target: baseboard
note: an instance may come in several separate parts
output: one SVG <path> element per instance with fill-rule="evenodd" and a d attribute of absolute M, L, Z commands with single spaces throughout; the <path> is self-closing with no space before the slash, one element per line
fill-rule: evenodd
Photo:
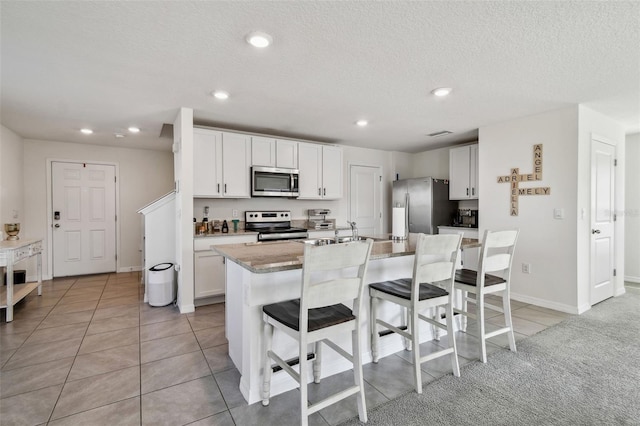
<path fill-rule="evenodd" d="M 514 293 L 512 291 L 511 296 L 512 299 L 517 301 L 547 308 L 567 313 L 574 314 L 579 314 L 586 311 L 590 309 L 590 305 L 576 307 L 576 306 L 569 305 L 555 302 L 544 299 L 541 299 L 525 295 Z"/>
<path fill-rule="evenodd" d="M 614 293 L 614 297 L 617 297 L 625 294 L 626 292 L 625 288 L 624 287 L 616 289 Z"/>
<path fill-rule="evenodd" d="M 190 304 L 188 305 L 178 305 L 178 307 L 180 311 L 181 314 L 191 313 L 195 311 L 195 306 L 194 304 Z"/>
<path fill-rule="evenodd" d="M 213 304 L 224 303 L 225 301 L 225 296 L 224 294 L 222 295 L 214 296 L 203 298 L 195 299 L 194 302 L 195 307 L 197 307 L 209 305 Z"/>
<path fill-rule="evenodd" d="M 625 276 L 624 279 L 625 281 L 635 283 L 640 283 L 640 277 L 629 276 Z"/>

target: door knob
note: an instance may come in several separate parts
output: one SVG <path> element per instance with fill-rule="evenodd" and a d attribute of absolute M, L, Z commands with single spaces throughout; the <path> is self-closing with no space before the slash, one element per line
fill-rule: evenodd
<path fill-rule="evenodd" d="M 601 231 L 597 229 L 593 229 L 592 232 L 592 234 L 600 234 Z"/>
<path fill-rule="evenodd" d="M 54 226 L 55 228 L 59 228 L 60 226 L 60 224 L 55 224 Z"/>

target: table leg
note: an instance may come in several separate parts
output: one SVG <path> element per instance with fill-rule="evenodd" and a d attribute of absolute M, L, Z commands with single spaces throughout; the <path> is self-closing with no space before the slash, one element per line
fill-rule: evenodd
<path fill-rule="evenodd" d="M 42 294 L 42 252 L 37 253 L 37 265 L 38 293 L 37 293 L 40 297 Z"/>
<path fill-rule="evenodd" d="M 13 283 L 14 279 L 13 274 L 13 262 L 8 262 L 6 269 L 7 276 L 6 280 L 7 292 L 7 299 L 6 318 L 6 322 L 11 322 L 13 319 Z"/>

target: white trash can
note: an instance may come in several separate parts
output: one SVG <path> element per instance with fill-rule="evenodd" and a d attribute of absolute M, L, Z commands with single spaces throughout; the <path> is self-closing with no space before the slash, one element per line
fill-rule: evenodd
<path fill-rule="evenodd" d="M 175 298 L 175 271 L 173 263 L 162 263 L 154 266 L 149 269 L 148 274 L 147 293 L 149 306 L 165 306 L 173 302 Z"/>

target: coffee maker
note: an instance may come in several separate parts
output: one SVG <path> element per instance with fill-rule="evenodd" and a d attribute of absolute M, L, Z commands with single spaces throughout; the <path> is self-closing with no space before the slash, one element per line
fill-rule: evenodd
<path fill-rule="evenodd" d="M 472 228 L 478 228 L 478 210 L 466 209 L 458 209 L 456 219 L 456 226 Z"/>

